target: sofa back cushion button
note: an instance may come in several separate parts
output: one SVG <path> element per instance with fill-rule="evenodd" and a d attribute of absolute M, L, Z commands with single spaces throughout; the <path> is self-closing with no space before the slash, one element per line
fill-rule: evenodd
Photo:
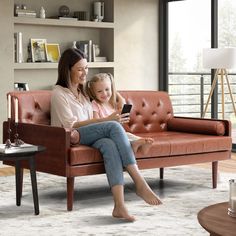
<path fill-rule="evenodd" d="M 167 120 L 171 119 L 173 116 L 174 115 L 170 112 L 167 112 L 166 116 Z"/>
<path fill-rule="evenodd" d="M 40 109 L 40 106 L 38 102 L 34 102 L 36 103 L 34 105 L 35 109 Z"/>
<path fill-rule="evenodd" d="M 160 126 L 162 130 L 164 130 L 166 126 L 166 123 L 161 123 Z"/>
<path fill-rule="evenodd" d="M 32 120 L 33 115 L 30 113 L 27 114 L 27 119 L 30 120 Z"/>

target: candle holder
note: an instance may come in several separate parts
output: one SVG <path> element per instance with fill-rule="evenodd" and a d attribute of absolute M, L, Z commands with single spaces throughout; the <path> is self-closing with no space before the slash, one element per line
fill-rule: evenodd
<path fill-rule="evenodd" d="M 230 181 L 229 179 L 229 186 L 230 190 L 229 195 L 229 202 L 228 215 L 232 217 L 236 217 L 236 181 L 235 179 L 231 179 Z"/>
<path fill-rule="evenodd" d="M 10 138 L 11 136 L 11 118 L 8 118 L 8 132 L 7 130 L 8 134 L 8 138 L 5 143 L 5 147 L 8 148 L 10 148 L 12 145 Z"/>
<path fill-rule="evenodd" d="M 15 136 L 14 144 L 16 145 L 13 145 L 18 147 L 24 144 L 24 143 L 20 138 L 19 140 L 18 128 L 17 130 L 18 126 L 18 122 L 15 122 L 15 133 L 14 138 Z"/>

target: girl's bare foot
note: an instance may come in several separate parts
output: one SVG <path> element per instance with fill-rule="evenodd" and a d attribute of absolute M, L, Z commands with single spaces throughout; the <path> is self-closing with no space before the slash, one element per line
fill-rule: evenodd
<path fill-rule="evenodd" d="M 141 144 L 140 151 L 143 153 L 141 154 L 146 154 L 148 152 L 154 141 L 152 138 L 145 138 L 145 142 L 142 146 Z"/>
<path fill-rule="evenodd" d="M 132 222 L 136 220 L 135 217 L 129 214 L 128 211 L 125 206 L 119 206 L 121 207 L 115 206 L 113 210 L 112 215 L 113 217 L 118 218 L 124 219 L 130 222 Z"/>
<path fill-rule="evenodd" d="M 151 205 L 158 205 L 162 204 L 161 200 L 158 197 L 151 189 L 146 183 L 144 183 L 139 187 L 137 187 L 136 194 L 140 197 L 146 202 Z"/>
<path fill-rule="evenodd" d="M 135 154 L 139 149 L 142 153 L 142 154 L 146 154 L 152 145 L 154 140 L 151 138 L 141 138 L 137 140 L 131 142 L 132 148 Z"/>
<path fill-rule="evenodd" d="M 80 136 L 78 131 L 76 130 L 72 130 L 71 133 L 70 140 L 71 144 L 76 145 L 74 144 L 78 144 L 80 140 Z"/>

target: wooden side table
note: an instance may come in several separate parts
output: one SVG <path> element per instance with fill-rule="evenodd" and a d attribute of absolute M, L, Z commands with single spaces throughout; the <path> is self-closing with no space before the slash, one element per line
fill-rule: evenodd
<path fill-rule="evenodd" d="M 18 153 L 9 153 L 11 154 L 0 153 L 0 161 L 11 161 L 15 162 L 15 170 L 16 190 L 16 205 L 19 206 L 21 205 L 22 189 L 23 176 L 23 172 L 21 168 L 20 162 L 24 160 L 28 161 L 29 163 L 31 179 L 32 190 L 33 196 L 34 205 L 35 215 L 39 215 L 39 205 L 38 196 L 37 183 L 35 167 L 35 155 L 40 152 L 44 151 L 46 148 L 42 146 L 38 146 L 38 150 L 36 151 L 29 151 Z"/>
<path fill-rule="evenodd" d="M 234 218 L 228 215 L 228 202 L 225 202 L 213 205 L 212 205 L 202 209 L 198 214 L 198 220 L 201 225 L 205 230 L 209 232 L 211 236 L 220 236 L 218 235 L 227 236 L 235 236 L 236 234 L 236 218 Z"/>

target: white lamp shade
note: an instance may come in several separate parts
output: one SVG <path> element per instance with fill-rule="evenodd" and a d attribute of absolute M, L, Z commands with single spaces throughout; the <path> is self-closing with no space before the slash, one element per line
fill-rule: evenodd
<path fill-rule="evenodd" d="M 203 49 L 203 66 L 204 68 L 217 69 L 227 69 L 236 67 L 236 48 L 207 48 Z"/>

